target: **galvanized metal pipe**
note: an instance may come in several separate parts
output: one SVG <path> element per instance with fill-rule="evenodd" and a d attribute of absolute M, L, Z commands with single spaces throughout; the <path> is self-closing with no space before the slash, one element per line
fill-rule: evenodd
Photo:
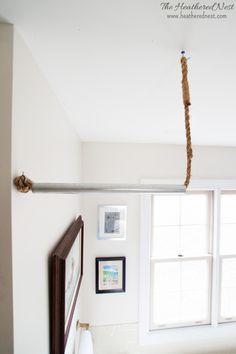
<path fill-rule="evenodd" d="M 67 194 L 86 193 L 129 193 L 138 194 L 142 193 L 146 194 L 165 193 L 182 193 L 186 192 L 186 187 L 183 185 L 170 185 L 148 184 L 105 184 L 83 183 L 32 183 L 32 193 L 63 193 Z"/>

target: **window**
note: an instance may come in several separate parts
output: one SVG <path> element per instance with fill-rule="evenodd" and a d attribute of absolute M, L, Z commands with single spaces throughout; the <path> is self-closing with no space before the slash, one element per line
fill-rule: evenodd
<path fill-rule="evenodd" d="M 221 196 L 221 226 L 220 249 L 220 271 L 221 277 L 220 302 L 220 322 L 236 321 L 236 194 L 227 192 L 223 192 Z"/>
<path fill-rule="evenodd" d="M 211 193 L 190 193 L 183 195 L 159 195 L 153 196 L 152 203 L 151 271 L 151 329 L 208 324 L 210 323 L 210 307 L 212 268 L 212 253 L 210 220 L 211 200 Z"/>
<path fill-rule="evenodd" d="M 217 189 L 206 191 L 192 191 L 182 195 L 155 195 L 151 197 L 143 197 L 145 201 L 143 211 L 145 223 L 141 223 L 143 238 L 141 236 L 141 258 L 144 254 L 144 264 L 146 268 L 141 269 L 141 285 L 142 298 L 148 303 L 148 307 L 140 306 L 140 312 L 148 331 L 182 327 L 195 327 L 205 325 L 219 327 L 224 323 L 236 321 L 236 193 Z M 144 280 L 147 273 L 149 280 Z M 148 316 L 144 313 L 148 308 Z M 149 239 L 148 246 L 144 243 Z"/>

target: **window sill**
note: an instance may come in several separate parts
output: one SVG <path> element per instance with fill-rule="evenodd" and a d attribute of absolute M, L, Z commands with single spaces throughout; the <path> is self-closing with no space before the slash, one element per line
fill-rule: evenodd
<path fill-rule="evenodd" d="M 216 326 L 209 324 L 205 325 L 201 325 L 189 327 L 174 328 L 144 331 L 144 330 L 140 324 L 139 329 L 139 341 L 141 345 L 165 344 L 167 343 L 185 343 L 193 341 L 215 340 L 216 338 L 220 339 L 220 337 L 224 338 L 230 338 L 235 337 L 236 326 L 236 322 L 230 322 L 228 323 L 221 323 Z"/>

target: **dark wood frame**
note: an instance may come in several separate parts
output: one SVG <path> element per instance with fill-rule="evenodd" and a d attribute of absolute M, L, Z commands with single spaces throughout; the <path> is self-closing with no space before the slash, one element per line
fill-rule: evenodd
<path fill-rule="evenodd" d="M 96 275 L 95 284 L 96 293 L 98 294 L 109 293 L 118 293 L 125 292 L 126 290 L 126 257 L 97 257 L 95 260 L 95 271 Z M 110 289 L 100 290 L 99 287 L 99 262 L 102 261 L 108 261 L 106 262 L 113 261 L 117 261 L 115 260 L 122 261 L 122 288 L 118 289 Z"/>
<path fill-rule="evenodd" d="M 74 312 L 83 274 L 83 254 L 84 232 L 84 223 L 80 215 L 73 224 L 69 228 L 52 253 L 50 260 L 50 350 L 51 354 L 64 354 Z M 81 268 L 80 277 L 74 293 L 75 294 L 70 313 L 67 326 L 65 329 L 65 287 L 66 265 L 66 259 L 77 237 L 81 237 L 80 243 L 81 247 Z"/>

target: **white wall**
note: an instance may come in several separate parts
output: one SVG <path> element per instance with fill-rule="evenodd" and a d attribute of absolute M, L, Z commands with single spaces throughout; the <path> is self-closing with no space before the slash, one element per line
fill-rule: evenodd
<path fill-rule="evenodd" d="M 49 298 L 48 275 L 48 256 L 70 224 L 80 212 L 78 196 L 45 194 L 21 194 L 13 188 L 12 193 L 12 236 L 13 270 L 14 316 L 14 354 L 49 354 Z M 13 119 L 12 124 L 12 178 L 23 171 L 31 180 L 39 182 L 72 182 L 79 181 L 81 169 L 80 142 L 65 114 L 32 56 L 19 34 L 15 31 L 14 43 Z M 68 340 L 67 353 L 71 354 L 73 350 L 73 335 Z M 77 312 L 71 328 L 74 335 Z M 11 353 L 5 350 L 4 354 Z"/>
<path fill-rule="evenodd" d="M 83 195 L 82 206 L 86 226 L 85 237 L 85 275 L 83 283 L 83 298 L 85 302 L 82 311 L 83 320 L 88 321 L 94 326 L 93 331 L 97 353 L 108 354 L 123 352 L 129 350 L 140 350 L 137 344 L 137 331 L 139 290 L 139 241 L 140 197 L 132 195 L 95 195 Z M 185 146 L 164 146 L 152 144 L 120 144 L 98 143 L 82 143 L 83 162 L 82 169 L 83 173 L 82 178 L 84 182 L 137 183 L 146 178 L 169 179 L 185 179 Z M 194 147 L 193 179 L 231 179 L 236 178 L 236 148 L 206 147 Z M 127 292 L 123 294 L 95 294 L 95 256 L 127 256 Z M 97 208 L 98 204 L 124 204 L 128 206 L 127 231 L 127 241 L 98 241 L 96 237 L 97 231 Z M 179 345 L 179 349 L 171 347 L 167 344 L 159 348 L 159 353 L 170 353 L 175 354 L 180 352 L 184 353 L 184 348 Z M 236 340 L 223 340 L 217 339 L 217 346 L 228 348 L 233 345 L 236 349 Z M 213 342 L 207 346 L 208 351 L 217 349 Z M 200 342 L 198 348 L 199 352 L 207 349 Z M 185 348 L 185 352 L 190 353 L 190 350 Z M 196 348 L 190 349 L 198 352 Z"/>
<path fill-rule="evenodd" d="M 13 31 L 11 26 L 4 24 L 0 24 L 0 172 L 0 257 L 0 353 L 9 354 L 13 352 L 13 326 L 12 303 L 12 265 L 11 242 L 11 118 L 12 84 L 12 62 L 13 40 Z"/>
<path fill-rule="evenodd" d="M 143 178 L 184 178 L 185 170 L 185 148 L 180 146 L 160 146 L 144 144 L 119 144 L 83 143 L 81 152 L 78 138 L 48 84 L 20 36 L 16 32 L 14 40 L 12 144 L 12 176 L 10 175 L 11 81 L 11 31 L 7 32 L 5 37 L 3 29 L 0 35 L 0 49 L 7 48 L 6 56 L 0 55 L 0 60 L 5 64 L 4 71 L 0 67 L 0 77 L 3 77 L 4 88 L 0 82 L 1 115 L 5 118 L 1 121 L 1 148 L 0 157 L 1 167 L 1 199 L 1 228 L 0 253 L 5 275 L 0 270 L 0 274 L 6 286 L 0 288 L 1 304 L 0 335 L 0 353 L 13 354 L 11 299 L 11 254 L 10 189 L 13 177 L 23 172 L 35 181 L 47 181 L 73 182 L 80 179 L 81 173 L 84 182 L 138 182 Z M 82 208 L 85 221 L 85 268 L 82 288 L 83 306 L 78 312 L 80 319 L 95 326 L 94 335 L 98 350 L 103 350 L 103 354 L 126 351 L 130 340 L 133 347 L 137 344 L 136 327 L 138 318 L 139 218 L 139 197 L 124 195 L 87 195 L 82 197 Z M 34 194 L 22 195 L 12 188 L 12 231 L 14 338 L 14 354 L 49 354 L 48 256 L 70 223 L 81 210 L 77 196 Z M 193 178 L 236 178 L 236 148 L 215 148 L 199 147 L 194 150 Z M 122 255 L 127 256 L 127 292 L 123 294 L 95 295 L 95 256 Z M 128 208 L 127 240 L 119 242 L 96 241 L 97 204 L 126 204 Z M 73 351 L 73 336 L 75 329 L 74 322 L 67 350 L 68 354 Z M 100 329 L 108 341 L 101 341 Z M 83 156 L 83 165 L 81 170 L 81 156 Z M 114 339 L 120 338 L 116 343 Z M 162 348 L 161 354 L 166 350 Z"/>

